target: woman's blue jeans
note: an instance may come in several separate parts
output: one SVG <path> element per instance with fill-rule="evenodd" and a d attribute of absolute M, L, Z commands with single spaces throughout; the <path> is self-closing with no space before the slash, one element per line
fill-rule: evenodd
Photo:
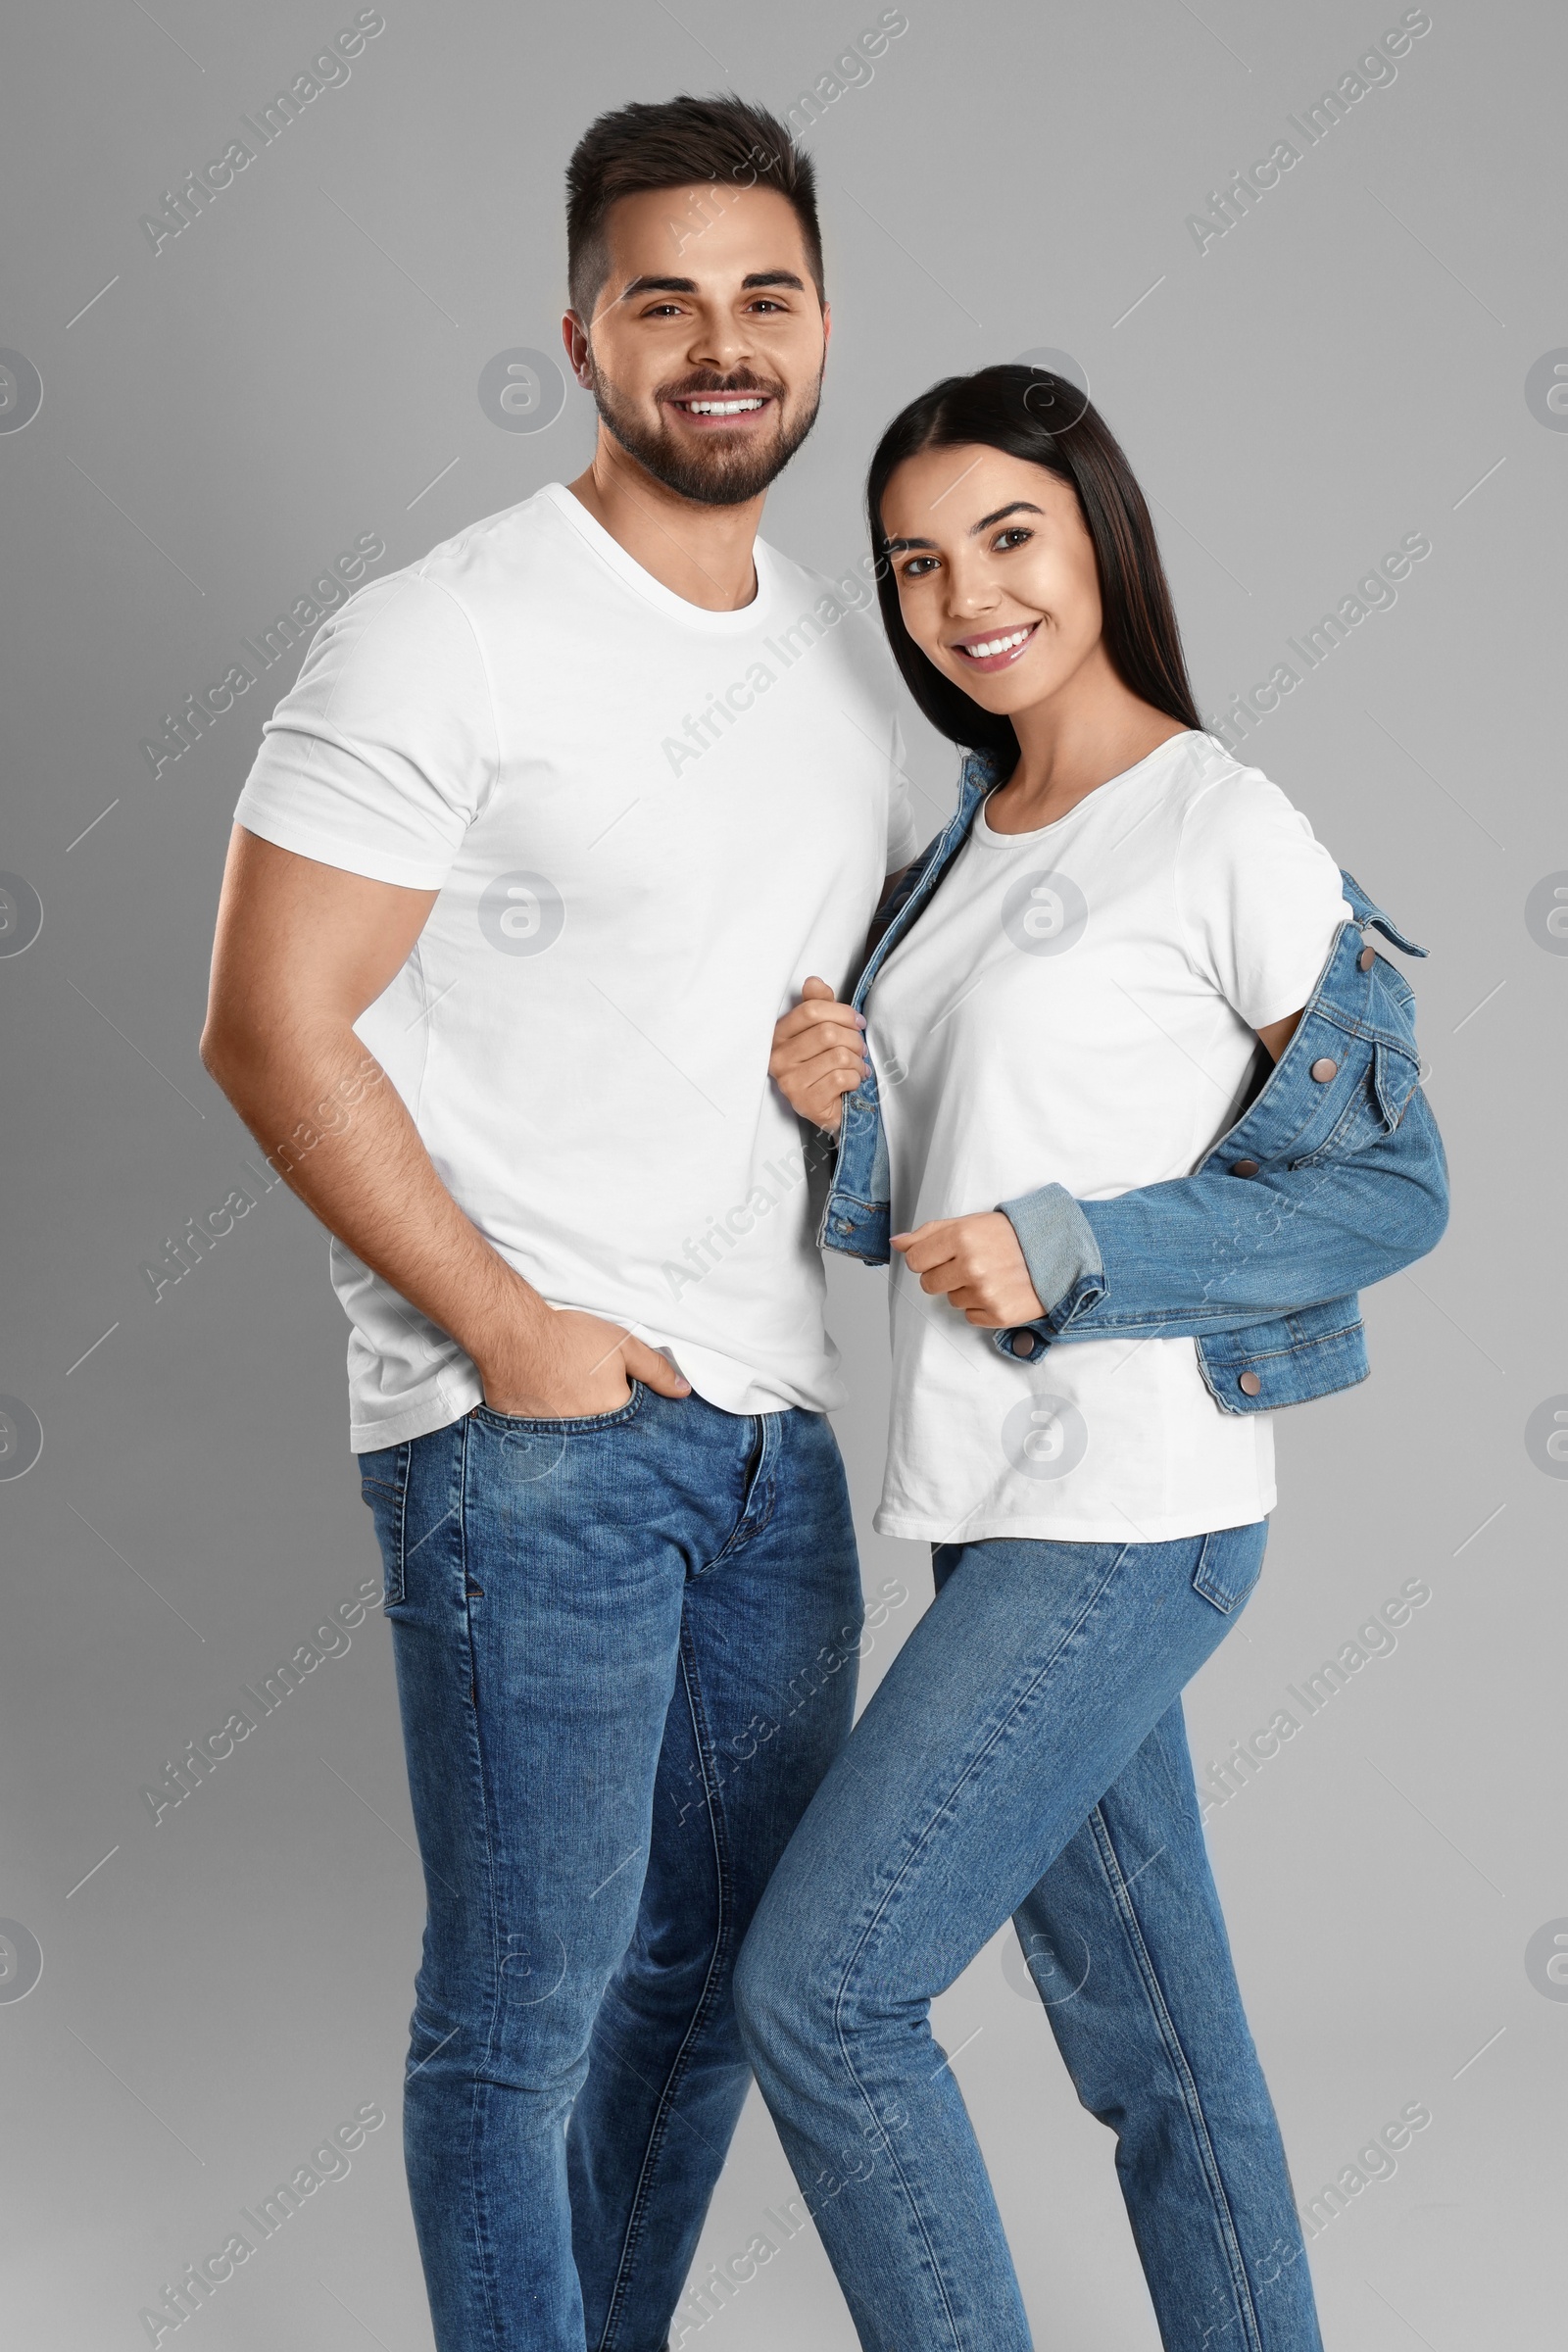
<path fill-rule="evenodd" d="M 867 2352 L 1012 2352 L 1031 2343 L 1028 2324 L 986 2170 L 956 2079 L 930 2030 L 929 2007 L 1011 1915 L 1081 2102 L 1117 2134 L 1117 2170 L 1166 2352 L 1322 2352 L 1306 2262 L 1278 2127 L 1245 2016 L 1205 1850 L 1178 1694 L 1232 1623 L 1261 1571 L 1267 1522 L 1182 1541 L 1122 1545 L 1007 1540 L 936 1547 L 938 1598 L 912 1633 L 814 1797 L 765 1893 L 737 1966 L 736 1994 L 744 2042 Z"/>

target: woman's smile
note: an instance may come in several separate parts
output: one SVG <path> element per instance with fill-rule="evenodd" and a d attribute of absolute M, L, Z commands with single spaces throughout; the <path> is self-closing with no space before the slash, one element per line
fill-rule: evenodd
<path fill-rule="evenodd" d="M 985 634 L 950 641 L 949 650 L 960 657 L 965 666 L 985 673 L 1004 670 L 1020 658 L 1032 641 L 1040 624 L 1039 619 L 1002 629 L 994 628 Z"/>

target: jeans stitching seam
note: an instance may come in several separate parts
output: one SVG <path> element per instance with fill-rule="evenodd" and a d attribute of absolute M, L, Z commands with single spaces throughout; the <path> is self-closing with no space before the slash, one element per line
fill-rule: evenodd
<path fill-rule="evenodd" d="M 401 1605 L 407 1598 L 407 1571 L 408 1508 L 409 1491 L 412 1480 L 412 1442 L 405 1440 L 400 1450 L 397 1528 L 398 1580 L 397 1600 Z"/>
<path fill-rule="evenodd" d="M 718 1791 L 711 1775 L 712 1754 L 689 1630 L 683 1623 L 680 1641 L 680 1664 L 710 1825 L 717 1902 L 717 1920 L 709 1968 L 686 2032 L 661 2090 L 634 2194 L 598 2352 L 611 2352 L 630 2283 L 634 2260 L 643 2237 L 658 2160 L 665 2144 L 675 2098 L 689 2069 L 692 2049 L 713 2007 L 717 1975 L 733 1929 L 733 1908 Z"/>
<path fill-rule="evenodd" d="M 773 1446 L 770 1424 L 777 1416 L 761 1415 L 762 1433 L 756 1464 L 736 1522 L 717 1552 L 695 1573 L 704 1578 L 766 1530 L 772 1518 L 776 1504 L 776 1485 L 772 1473 L 771 1456 Z M 760 1517 L 754 1520 L 750 1516 L 754 1498 L 765 1493 L 765 1507 Z"/>
<path fill-rule="evenodd" d="M 1145 1940 L 1134 1901 L 1101 1805 L 1096 1806 L 1088 1819 L 1099 1858 L 1151 2011 L 1181 2089 L 1182 2101 L 1209 2188 L 1213 2212 L 1226 2247 L 1233 2289 L 1251 2352 L 1262 2352 L 1256 2310 L 1231 2209 L 1199 2092 Z"/>
<path fill-rule="evenodd" d="M 476 1706 L 472 1710 L 470 1734 L 473 1740 L 479 1798 L 491 1944 L 492 2005 L 485 2036 L 483 2056 L 475 2070 L 470 2108 L 468 2159 L 472 2185 L 472 2218 L 477 2261 L 491 2331 L 499 2338 L 505 2320 L 483 2214 L 479 2168 L 475 2160 L 480 2108 L 485 2103 L 503 2001 L 499 1926 L 496 1910 L 496 1877 L 489 1819 L 490 1810 Z M 456 1464 L 456 1503 L 458 1569 L 465 1593 L 468 1581 L 468 1555 L 466 1510 L 469 1424 L 466 1417 L 460 1423 Z M 467 1643 L 470 1680 L 473 1663 L 471 1632 Z"/>

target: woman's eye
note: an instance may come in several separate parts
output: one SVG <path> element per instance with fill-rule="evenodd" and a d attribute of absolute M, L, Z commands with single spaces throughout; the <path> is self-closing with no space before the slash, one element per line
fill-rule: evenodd
<path fill-rule="evenodd" d="M 901 577 L 905 579 L 914 579 L 924 576 L 925 572 L 936 567 L 937 559 L 929 556 L 913 558 L 901 568 Z"/>
<path fill-rule="evenodd" d="M 999 533 L 994 545 L 996 552 L 1004 552 L 1010 547 L 1026 543 L 1033 535 L 1032 531 L 1022 526 L 1009 526 Z"/>

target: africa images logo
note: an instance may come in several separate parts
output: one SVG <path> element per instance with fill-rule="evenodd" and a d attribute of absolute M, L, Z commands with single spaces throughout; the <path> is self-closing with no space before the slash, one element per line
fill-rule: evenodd
<path fill-rule="evenodd" d="M 1056 1480 L 1068 1476 L 1086 1456 L 1089 1441 L 1087 1425 L 1081 1411 L 1065 1397 L 1040 1392 L 1020 1399 L 1008 1412 L 1002 1426 L 1002 1446 L 1013 1468 L 1035 1480 Z"/>
<path fill-rule="evenodd" d="M 1525 1432 L 1526 1448 L 1535 1466 L 1550 1478 L 1568 1479 L 1568 1394 L 1558 1394 L 1544 1399 L 1528 1417 Z"/>
<path fill-rule="evenodd" d="M 25 1926 L 14 1920 L 0 1920 L 0 2003 L 22 2000 L 33 1989 L 42 1973 L 43 1955 L 37 1939 Z"/>
<path fill-rule="evenodd" d="M 478 922 L 487 941 L 500 952 L 515 957 L 545 953 L 561 935 L 565 923 L 565 907 L 557 889 L 544 875 L 521 869 L 495 876 L 478 901 Z"/>
<path fill-rule="evenodd" d="M 478 403 L 491 421 L 506 431 L 527 433 L 543 430 L 553 423 L 564 405 L 565 387 L 562 371 L 548 355 L 532 347 L 512 347 L 494 355 L 481 371 L 477 385 Z"/>
<path fill-rule="evenodd" d="M 23 1477 L 40 1457 L 43 1441 L 41 1426 L 35 1414 L 22 1399 L 9 1396 L 0 1396 L 0 1481 Z"/>
<path fill-rule="evenodd" d="M 1035 869 L 1019 877 L 1009 888 L 1003 902 L 1002 924 L 1006 936 L 1020 952 L 1036 956 L 1056 956 L 1072 948 L 1083 936 L 1090 914 L 1082 890 L 1066 874 L 1049 869 Z"/>
<path fill-rule="evenodd" d="M 22 352 L 0 347 L 0 433 L 22 430 L 33 419 L 42 404 L 43 384 L 37 370 Z"/>

